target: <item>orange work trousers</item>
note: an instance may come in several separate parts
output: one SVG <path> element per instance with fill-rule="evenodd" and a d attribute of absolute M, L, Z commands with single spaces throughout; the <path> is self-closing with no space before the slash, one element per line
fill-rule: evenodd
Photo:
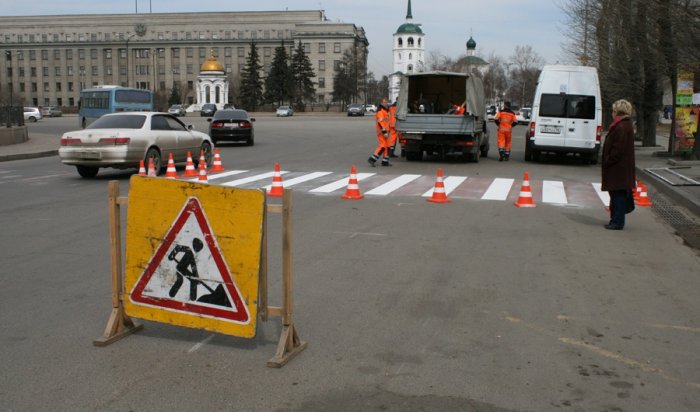
<path fill-rule="evenodd" d="M 497 142 L 499 150 L 504 150 L 510 152 L 512 145 L 512 130 L 499 130 L 498 133 Z"/>
<path fill-rule="evenodd" d="M 377 158 L 382 157 L 388 158 L 389 154 L 390 142 L 390 138 L 380 132 L 377 133 L 378 145 L 374 152 Z"/>

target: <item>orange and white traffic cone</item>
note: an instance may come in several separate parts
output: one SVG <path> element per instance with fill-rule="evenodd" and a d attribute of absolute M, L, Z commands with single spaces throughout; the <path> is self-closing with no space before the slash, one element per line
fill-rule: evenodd
<path fill-rule="evenodd" d="M 200 150 L 200 155 L 199 159 L 200 165 L 202 161 L 204 161 L 206 165 L 206 159 L 204 155 L 204 150 Z"/>
<path fill-rule="evenodd" d="M 635 202 L 637 206 L 647 207 L 652 206 L 652 204 L 648 196 L 647 188 L 645 184 L 639 182 L 640 187 L 641 185 L 641 190 L 639 195 L 639 199 Z"/>
<path fill-rule="evenodd" d="M 279 163 L 276 163 L 272 182 L 271 189 L 267 194 L 268 196 L 273 197 L 283 197 L 283 184 L 280 169 Z"/>
<path fill-rule="evenodd" d="M 155 167 L 152 159 L 149 159 L 147 176 L 152 177 L 153 177 L 157 176 L 157 172 L 155 169 Z"/>
<path fill-rule="evenodd" d="M 139 168 L 138 175 L 141 176 L 146 176 L 147 174 L 144 164 L 144 160 L 140 160 L 139 164 Z"/>
<path fill-rule="evenodd" d="M 639 201 L 640 195 L 642 188 L 642 182 L 638 180 L 635 180 L 635 187 L 633 193 L 633 198 L 635 202 Z"/>
<path fill-rule="evenodd" d="M 514 204 L 518 207 L 536 207 L 533 201 L 531 192 L 528 172 L 524 173 L 523 183 L 517 200 Z"/>
<path fill-rule="evenodd" d="M 176 179 L 178 178 L 176 169 L 172 153 L 169 153 L 169 157 L 166 172 L 165 177 L 169 179 Z"/>
<path fill-rule="evenodd" d="M 197 172 L 195 168 L 191 154 L 188 150 L 187 154 L 187 158 L 185 170 L 183 177 L 193 177 L 197 176 Z"/>
<path fill-rule="evenodd" d="M 206 164 L 204 160 L 200 160 L 199 165 L 199 174 L 198 181 L 201 182 L 208 182 Z"/>
<path fill-rule="evenodd" d="M 220 155 L 219 149 L 217 147 L 215 150 L 212 169 L 211 167 L 210 172 L 223 172 L 224 170 L 221 160 Z"/>
<path fill-rule="evenodd" d="M 357 178 L 356 173 L 356 167 L 353 165 L 351 168 L 351 173 L 349 179 L 348 185 L 345 194 L 340 197 L 344 199 L 357 200 L 364 198 L 364 196 L 360 192 Z"/>
<path fill-rule="evenodd" d="M 433 203 L 448 203 L 453 201 L 447 197 L 443 180 L 443 175 L 442 168 L 438 168 L 436 182 L 433 191 L 432 196 L 426 200 Z"/>

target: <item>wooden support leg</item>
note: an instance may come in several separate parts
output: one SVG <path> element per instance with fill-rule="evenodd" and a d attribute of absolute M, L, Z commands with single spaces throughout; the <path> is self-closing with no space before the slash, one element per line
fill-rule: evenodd
<path fill-rule="evenodd" d="M 130 317 L 126 315 L 122 307 L 121 306 L 117 308 L 113 308 L 106 327 L 103 337 L 94 340 L 93 344 L 100 347 L 108 345 L 129 335 L 142 329 L 143 329 L 143 325 L 135 323 Z"/>
<path fill-rule="evenodd" d="M 300 340 L 293 323 L 292 323 L 287 326 L 283 326 L 283 329 L 280 338 L 275 356 L 267 362 L 267 366 L 273 368 L 280 368 L 304 350 L 307 346 L 307 342 Z"/>

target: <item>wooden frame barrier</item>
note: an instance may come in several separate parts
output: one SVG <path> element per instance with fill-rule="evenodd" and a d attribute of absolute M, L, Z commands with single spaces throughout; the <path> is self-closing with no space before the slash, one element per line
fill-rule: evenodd
<path fill-rule="evenodd" d="M 284 189 L 282 205 L 267 205 L 263 219 L 258 308 L 263 321 L 267 321 L 270 316 L 282 317 L 282 330 L 275 356 L 266 363 L 268 367 L 279 368 L 283 366 L 307 347 L 307 343 L 299 339 L 292 317 L 292 222 L 291 218 L 292 204 L 292 190 Z M 112 310 L 103 336 L 93 341 L 94 346 L 106 346 L 144 328 L 143 325 L 135 323 L 125 312 L 123 299 L 124 279 L 121 248 L 121 207 L 128 205 L 128 197 L 119 196 L 119 181 L 109 181 L 108 190 L 112 286 Z M 282 213 L 283 265 L 282 267 L 283 295 L 282 307 L 268 306 L 268 295 L 267 234 L 268 228 L 267 213 Z"/>

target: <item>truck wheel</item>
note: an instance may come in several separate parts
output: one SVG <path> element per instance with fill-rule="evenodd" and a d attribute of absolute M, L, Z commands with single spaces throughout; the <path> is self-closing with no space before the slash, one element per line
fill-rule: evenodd
<path fill-rule="evenodd" d="M 480 153 L 481 157 L 487 157 L 489 149 L 489 146 L 487 145 L 480 147 Z"/>
<path fill-rule="evenodd" d="M 529 162 L 533 160 L 532 157 L 532 149 L 531 149 L 529 144 L 526 139 L 525 148 L 525 153 L 524 157 L 525 161 Z"/>
<path fill-rule="evenodd" d="M 406 154 L 406 159 L 409 161 L 421 161 L 423 157 L 423 151 L 407 151 Z"/>

